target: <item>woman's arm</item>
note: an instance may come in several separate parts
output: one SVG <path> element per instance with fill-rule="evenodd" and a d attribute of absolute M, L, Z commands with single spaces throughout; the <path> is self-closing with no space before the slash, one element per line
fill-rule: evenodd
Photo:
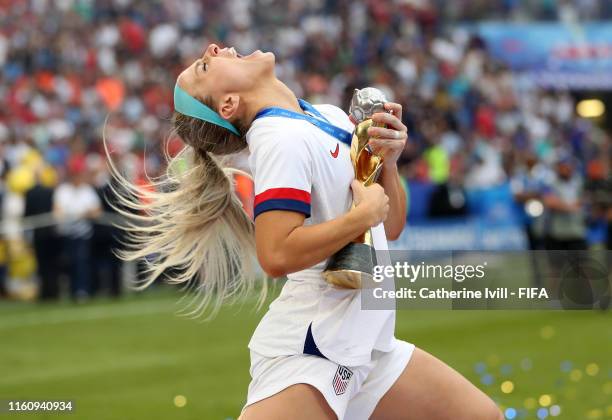
<path fill-rule="evenodd" d="M 386 219 L 389 208 L 389 200 L 381 186 L 376 184 L 366 188 L 355 180 L 352 185 L 355 207 L 347 213 L 335 219 L 322 223 L 310 226 L 303 226 L 305 216 L 297 212 L 275 210 L 262 213 L 255 220 L 255 234 L 258 259 L 265 272 L 272 277 L 278 277 L 310 267 L 326 259 L 363 233 L 369 228 L 378 224 Z"/>
<path fill-rule="evenodd" d="M 383 167 L 379 181 L 383 187 L 386 194 L 389 198 L 389 213 L 384 225 L 386 235 L 389 240 L 394 240 L 398 239 L 405 225 L 407 215 L 406 194 L 400 180 L 396 165 Z"/>

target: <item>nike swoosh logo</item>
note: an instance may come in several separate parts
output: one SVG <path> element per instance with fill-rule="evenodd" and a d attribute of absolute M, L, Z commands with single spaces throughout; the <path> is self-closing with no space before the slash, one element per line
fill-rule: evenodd
<path fill-rule="evenodd" d="M 330 153 L 333 158 L 337 158 L 339 153 L 339 145 L 337 142 L 336 147 L 336 148 L 334 152 L 333 153 L 330 149 Z"/>

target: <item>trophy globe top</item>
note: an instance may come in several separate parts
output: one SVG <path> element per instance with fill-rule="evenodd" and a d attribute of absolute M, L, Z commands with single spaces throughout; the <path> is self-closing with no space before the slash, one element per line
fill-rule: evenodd
<path fill-rule="evenodd" d="M 355 89 L 349 110 L 349 115 L 354 122 L 358 124 L 371 117 L 375 113 L 380 112 L 384 112 L 384 105 L 387 101 L 384 94 L 381 90 L 371 87 L 367 87 L 363 89 Z"/>

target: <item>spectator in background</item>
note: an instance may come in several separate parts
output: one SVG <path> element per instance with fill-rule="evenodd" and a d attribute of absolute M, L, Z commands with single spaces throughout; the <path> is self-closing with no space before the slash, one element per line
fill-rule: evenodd
<path fill-rule="evenodd" d="M 585 199 L 588 209 L 589 239 L 589 245 L 597 247 L 606 246 L 606 238 L 608 234 L 608 214 L 612 206 L 612 179 L 606 175 L 606 169 L 604 164 L 601 159 L 594 159 L 587 164 L 587 180 L 585 184 Z"/>
<path fill-rule="evenodd" d="M 68 163 L 69 182 L 59 185 L 55 192 L 53 211 L 59 223 L 59 231 L 64 241 L 64 250 L 68 258 L 68 265 L 70 280 L 70 290 L 71 296 L 75 301 L 80 302 L 88 299 L 91 294 L 91 241 L 93 233 L 93 220 L 101 215 L 101 207 L 100 200 L 95 190 L 86 180 L 86 168 L 84 156 L 76 155 L 71 158 Z"/>
<path fill-rule="evenodd" d="M 554 176 L 554 174 L 543 165 L 539 163 L 536 155 L 529 151 L 525 153 L 524 165 L 519 164 L 515 167 L 510 186 L 513 194 L 514 199 L 519 207 L 518 211 L 521 216 L 523 227 L 530 251 L 543 250 L 544 248 L 545 221 L 544 208 L 542 201 L 545 187 L 551 183 Z M 542 286 L 540 266 L 537 253 L 531 252 L 530 257 L 532 269 L 532 277 L 534 286 L 538 287 Z"/>
<path fill-rule="evenodd" d="M 608 225 L 607 226 L 607 244 L 606 248 L 608 251 L 612 251 L 612 203 L 610 203 L 607 209 L 606 216 Z M 607 183 L 608 188 L 608 192 L 612 195 L 612 156 L 609 157 L 609 162 L 607 166 L 608 170 Z M 612 252 L 608 253 L 609 257 L 610 266 L 612 266 Z"/>
<path fill-rule="evenodd" d="M 503 169 L 502 162 L 502 155 L 498 148 L 489 141 L 482 140 L 478 140 L 475 145 L 471 159 L 471 169 L 468 173 L 466 179 L 465 184 L 467 188 L 482 189 L 493 187 L 501 184 L 505 180 L 506 176 Z"/>
<path fill-rule="evenodd" d="M 434 184 L 443 184 L 447 182 L 449 175 L 449 170 L 450 166 L 449 161 L 448 154 L 445 148 L 440 145 L 440 139 L 443 133 L 442 127 L 438 125 L 442 120 L 441 118 L 424 122 L 421 128 L 424 136 L 429 146 L 423 151 L 423 159 L 427 162 L 429 178 Z"/>
<path fill-rule="evenodd" d="M 6 297 L 8 296 L 7 285 L 8 263 L 8 248 L 3 231 L 0 231 L 0 298 Z M 4 188 L 4 183 L 2 183 L 1 187 L 0 185 L 0 226 L 4 227 L 3 212 L 1 209 L 3 208 L 4 196 L 5 193 Z"/>
<path fill-rule="evenodd" d="M 433 218 L 440 217 L 458 217 L 467 215 L 468 210 L 467 205 L 467 197 L 465 189 L 463 187 L 463 169 L 461 159 L 456 159 L 451 162 L 450 175 L 447 181 L 437 186 L 430 199 L 429 212 L 429 216 Z"/>
<path fill-rule="evenodd" d="M 551 250 L 586 250 L 586 226 L 582 200 L 583 190 L 583 183 L 581 177 L 575 172 L 574 163 L 571 158 L 565 157 L 556 162 L 556 175 L 545 191 L 543 197 L 543 202 L 547 212 L 547 228 L 546 249 Z"/>
<path fill-rule="evenodd" d="M 61 249 L 58 245 L 59 241 L 55 227 L 49 224 L 52 219 L 54 188 L 43 185 L 41 178 L 43 169 L 41 165 L 36 171 L 36 184 L 26 192 L 24 215 L 26 217 L 44 215 L 48 215 L 50 220 L 36 220 L 44 226 L 34 228 L 33 233 L 33 245 L 37 263 L 37 272 L 40 282 L 39 299 L 44 300 L 55 300 L 59 299 L 60 292 L 59 285 L 59 261 L 61 253 Z"/>
<path fill-rule="evenodd" d="M 608 270 L 608 273 L 612 273 L 612 199 L 612 156 L 609 155 L 606 167 L 607 174 L 606 181 L 607 198 L 608 202 L 606 212 L 607 229 L 606 254 L 606 262 Z M 608 309 L 612 300 L 612 285 L 609 285 L 607 292 L 600 300 L 600 307 L 603 309 Z"/>
<path fill-rule="evenodd" d="M 600 260 L 602 259 L 608 268 L 608 273 L 612 272 L 612 253 L 609 252 L 612 235 L 610 231 L 610 226 L 612 218 L 612 179 L 603 159 L 594 159 L 587 164 L 587 180 L 585 184 L 585 201 L 587 205 L 588 213 L 589 246 L 591 251 L 591 257 Z M 599 307 L 602 309 L 608 309 L 611 301 L 611 294 L 610 283 L 608 282 L 607 292 L 597 296 L 599 299 Z"/>
<path fill-rule="evenodd" d="M 0 125 L 0 226 L 4 227 L 3 220 L 3 213 L 4 199 L 6 188 L 6 176 L 9 170 L 9 164 L 5 157 L 5 143 L 4 145 L 7 129 L 2 125 Z M 4 236 L 4 232 L 0 229 L 0 298 L 8 296 L 7 288 L 8 256 L 8 247 Z"/>
<path fill-rule="evenodd" d="M 102 187 L 96 188 L 96 192 L 102 205 L 103 216 L 94 226 L 94 232 L 92 244 L 93 267 L 92 280 L 93 278 L 92 290 L 92 294 L 95 295 L 107 285 L 110 296 L 114 297 L 118 297 L 122 294 L 121 274 L 122 262 L 115 254 L 116 249 L 120 246 L 122 237 L 122 230 L 115 225 L 118 221 L 116 217 L 118 213 L 114 206 L 119 205 L 116 196 L 110 183 L 114 181 L 107 180 Z"/>
<path fill-rule="evenodd" d="M 583 199 L 583 185 L 582 178 L 575 172 L 574 163 L 570 157 L 563 157 L 556 162 L 556 172 L 551 184 L 546 187 L 543 196 L 543 201 L 546 211 L 546 247 L 552 272 L 550 289 L 553 295 L 558 297 L 565 305 L 584 304 L 593 303 L 593 296 L 588 277 L 583 274 L 564 277 L 565 272 L 578 272 L 585 253 L 579 252 L 587 249 L 586 237 L 587 233 Z"/>
<path fill-rule="evenodd" d="M 519 164 L 515 169 L 510 184 L 514 199 L 519 206 L 525 232 L 530 250 L 544 249 L 544 208 L 542 203 L 543 195 L 546 186 L 551 184 L 554 178 L 554 174 L 538 161 L 537 156 L 531 152 L 527 152 L 524 160 L 524 164 Z"/>

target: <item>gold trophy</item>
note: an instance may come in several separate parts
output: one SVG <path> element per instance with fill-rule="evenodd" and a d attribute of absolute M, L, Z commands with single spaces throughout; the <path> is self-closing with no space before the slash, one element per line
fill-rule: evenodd
<path fill-rule="evenodd" d="M 368 128 L 375 125 L 371 117 L 374 113 L 385 112 L 384 105 L 386 98 L 380 90 L 369 87 L 360 90 L 356 89 L 352 98 L 349 114 L 350 118 L 356 125 L 352 137 L 350 154 L 355 173 L 355 178 L 365 186 L 371 185 L 378 180 L 382 166 L 383 157 L 373 153 L 368 143 L 369 139 Z M 373 246 L 371 230 L 369 229 L 361 235 L 332 256 L 323 273 L 325 280 L 336 287 L 350 289 L 360 289 L 364 281 L 372 278 L 373 268 L 376 263 L 375 250 Z"/>

